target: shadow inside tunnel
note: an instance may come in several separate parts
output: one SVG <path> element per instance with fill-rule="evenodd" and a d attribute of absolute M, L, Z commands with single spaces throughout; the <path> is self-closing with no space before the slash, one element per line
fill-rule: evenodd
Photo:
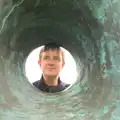
<path fill-rule="evenodd" d="M 112 56 L 109 53 L 109 49 L 107 44 L 104 45 L 105 51 L 103 51 L 107 53 L 105 57 L 106 63 L 101 66 L 102 44 L 103 41 L 101 40 L 104 35 L 104 31 L 107 30 L 105 27 L 109 23 L 107 22 L 104 26 L 99 19 L 95 18 L 86 1 L 86 0 L 82 1 L 64 0 L 47 0 L 49 1 L 41 0 L 24 0 L 21 4 L 16 7 L 15 8 L 8 17 L 6 17 L 4 26 L 0 35 L 0 69 L 1 73 L 0 78 L 0 93 L 6 103 L 0 104 L 0 108 L 7 106 L 7 103 L 12 109 L 12 106 L 20 104 L 21 99 L 19 94 L 14 94 L 15 92 L 20 90 L 23 92 L 24 89 L 24 95 L 28 97 L 29 90 L 33 92 L 35 89 L 30 89 L 30 85 L 27 81 L 23 73 L 23 65 L 24 61 L 30 52 L 34 49 L 48 42 L 53 41 L 60 44 L 72 54 L 75 59 L 77 63 L 77 69 L 79 74 L 78 81 L 76 85 L 79 84 L 79 88 L 84 88 L 83 92 L 75 90 L 76 91 L 72 98 L 76 97 L 82 99 L 84 104 L 91 107 L 95 108 L 99 107 L 104 106 L 111 93 L 112 89 L 112 82 L 111 78 L 107 77 L 103 77 L 105 68 L 109 69 L 112 64 L 110 57 Z M 8 79 L 11 74 L 15 74 L 15 80 L 10 80 L 13 78 Z M 69 94 L 74 89 L 75 85 L 68 91 Z M 13 5 L 18 3 L 20 1 L 14 0 Z M 82 102 L 80 101 L 76 101 L 76 106 Z M 20 81 L 18 80 L 21 75 L 23 79 Z M 23 85 L 23 90 L 20 89 L 20 85 Z M 102 0 L 101 1 L 99 6 L 102 5 Z M 81 63 L 84 66 L 81 69 Z M 88 89 L 85 89 L 87 85 Z"/>

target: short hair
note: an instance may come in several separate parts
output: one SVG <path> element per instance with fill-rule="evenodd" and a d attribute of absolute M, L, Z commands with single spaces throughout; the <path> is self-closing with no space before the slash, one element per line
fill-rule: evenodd
<path fill-rule="evenodd" d="M 40 51 L 39 56 L 39 60 L 41 60 L 41 56 L 43 52 L 50 50 L 57 50 L 62 52 L 62 58 L 63 62 L 65 62 L 64 57 L 65 59 L 64 51 L 61 49 L 59 44 L 52 42 L 45 44 L 44 46 Z"/>

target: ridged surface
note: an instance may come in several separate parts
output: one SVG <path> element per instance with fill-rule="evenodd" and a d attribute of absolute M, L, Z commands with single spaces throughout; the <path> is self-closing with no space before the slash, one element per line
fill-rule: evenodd
<path fill-rule="evenodd" d="M 119 72 L 120 64 L 120 38 L 119 33 L 120 29 L 119 18 L 120 18 L 119 9 L 120 2 L 117 0 L 115 1 L 101 0 L 100 1 L 94 0 L 89 1 L 87 0 L 24 0 L 20 1 L 16 0 L 1 0 L 0 3 L 0 73 L 0 120 L 120 120 L 120 102 L 119 104 L 120 96 L 119 90 L 120 86 L 120 76 Z M 45 94 L 41 93 L 31 86 L 27 79 L 24 75 L 23 63 L 27 56 L 32 50 L 49 41 L 50 39 L 61 44 L 61 45 L 71 53 L 76 61 L 79 75 L 77 83 L 73 85 L 70 89 L 63 93 L 52 95 Z"/>

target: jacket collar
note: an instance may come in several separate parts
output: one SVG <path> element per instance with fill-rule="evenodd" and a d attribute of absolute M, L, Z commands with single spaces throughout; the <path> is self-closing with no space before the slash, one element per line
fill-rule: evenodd
<path fill-rule="evenodd" d="M 43 84 L 46 86 L 47 86 L 49 85 L 45 84 L 43 74 L 40 80 L 42 83 Z M 60 77 L 59 76 L 58 81 L 58 87 L 61 83 Z"/>

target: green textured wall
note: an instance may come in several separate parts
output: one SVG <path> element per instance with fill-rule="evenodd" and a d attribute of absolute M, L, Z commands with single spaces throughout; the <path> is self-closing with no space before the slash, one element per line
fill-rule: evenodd
<path fill-rule="evenodd" d="M 120 37 L 119 33 L 120 29 L 119 17 L 120 17 L 119 9 L 120 3 L 118 0 L 90 0 L 28 0 L 1 0 L 0 3 L 0 120 L 61 120 L 119 120 L 120 106 L 119 99 L 120 101 L 120 95 L 119 91 L 120 83 Z M 70 89 L 63 93 L 52 95 L 43 94 L 31 86 L 27 79 L 24 75 L 23 70 L 23 64 L 25 59 L 30 51 L 51 40 L 50 39 L 61 44 L 65 48 L 71 52 L 76 61 L 79 75 L 78 80 Z"/>

